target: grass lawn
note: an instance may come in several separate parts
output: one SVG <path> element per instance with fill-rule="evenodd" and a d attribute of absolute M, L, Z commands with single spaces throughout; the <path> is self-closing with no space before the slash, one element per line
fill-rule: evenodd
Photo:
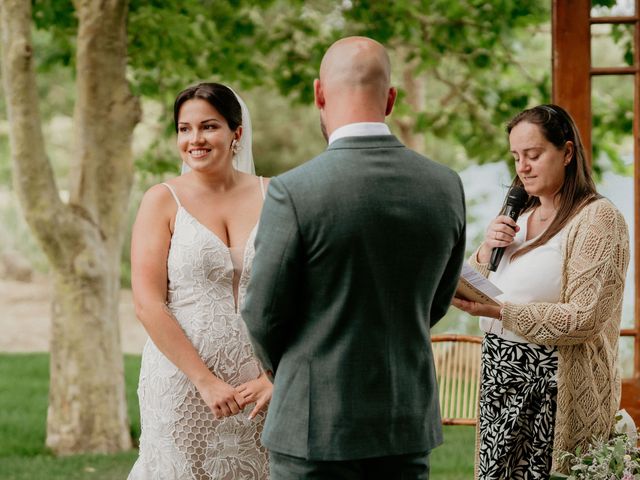
<path fill-rule="evenodd" d="M 80 455 L 65 457 L 55 457 L 44 448 L 48 385 L 48 354 L 0 354 L 0 480 L 124 480 L 137 456 L 137 450 L 114 455 Z M 431 478 L 435 480 L 467 480 L 473 478 L 474 429 L 469 427 L 444 427 L 445 443 L 433 452 L 431 458 Z M 127 387 L 127 395 L 132 435 L 137 439 L 141 430 L 137 403 L 136 388 L 141 357 L 126 355 L 125 360 L 125 371 Z"/>

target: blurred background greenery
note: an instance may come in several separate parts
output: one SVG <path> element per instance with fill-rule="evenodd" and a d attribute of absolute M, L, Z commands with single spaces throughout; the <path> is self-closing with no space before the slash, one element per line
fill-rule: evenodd
<path fill-rule="evenodd" d="M 255 2 L 235 0 L 131 1 L 129 16 L 129 75 L 134 93 L 142 97 L 143 119 L 135 129 L 134 148 L 136 175 L 128 215 L 130 228 L 141 196 L 148 187 L 180 172 L 172 123 L 172 101 L 179 90 L 198 81 L 211 80 L 230 84 L 244 97 L 252 113 L 255 161 L 258 174 L 272 176 L 287 170 L 313 157 L 325 148 L 312 98 L 312 84 L 323 52 L 334 39 L 347 35 L 368 35 L 386 44 L 393 58 L 393 81 L 401 93 L 389 122 L 394 133 L 414 149 L 461 172 L 473 166 L 501 162 L 513 171 L 504 131 L 504 124 L 521 109 L 551 100 L 551 53 L 550 0 L 435 1 L 405 0 L 389 3 L 363 0 L 323 1 L 278 0 Z M 70 160 L 73 156 L 74 63 L 76 23 L 71 0 L 34 0 L 34 39 L 39 91 L 47 150 L 62 197 L 66 195 Z M 593 168 L 599 180 L 607 172 L 632 175 L 632 84 L 621 77 L 601 77 L 594 81 Z M 47 273 L 47 261 L 31 236 L 12 192 L 8 132 L 3 96 L 0 96 L 0 220 L 5 227 L 0 232 L 0 253 L 17 254 L 36 272 Z M 632 64 L 631 27 L 599 25 L 594 33 L 593 65 Z M 484 195 L 468 196 L 470 219 L 469 251 L 480 241 L 487 217 L 472 214 L 484 205 L 494 206 Z M 631 8 L 629 0 L 593 0 L 594 10 L 614 12 Z M 124 288 L 130 285 L 129 241 L 122 249 L 121 281 Z M 475 325 L 457 312 L 453 323 Z M 500 199 L 504 192 L 496 187 L 495 196 Z"/>
<path fill-rule="evenodd" d="M 142 99 L 143 117 L 134 134 L 135 182 L 127 215 L 129 230 L 142 195 L 148 187 L 180 172 L 172 124 L 172 101 L 180 89 L 200 81 L 218 81 L 229 84 L 244 97 L 252 114 L 256 173 L 272 177 L 311 158 L 325 148 L 312 98 L 312 84 L 323 52 L 332 41 L 345 35 L 368 35 L 386 44 L 392 57 L 393 81 L 401 93 L 389 122 L 393 132 L 412 148 L 461 172 L 468 193 L 469 253 L 481 240 L 487 219 L 494 215 L 504 193 L 497 183 L 484 191 L 477 191 L 478 169 L 501 165 L 499 180 L 507 180 L 513 171 L 504 131 L 504 124 L 521 109 L 551 100 L 551 0 L 397 0 L 391 3 L 372 0 L 311 1 L 289 0 L 131 0 L 129 12 L 129 45 L 128 73 L 134 94 Z M 63 200 L 67 194 L 70 160 L 74 154 L 74 65 L 76 20 L 71 0 L 33 0 L 34 38 L 39 93 L 47 150 Z M 593 83 L 593 167 L 598 180 L 604 182 L 609 174 L 631 179 L 632 170 L 633 85 L 625 79 L 601 76 Z M 11 166 L 4 95 L 0 95 L 0 238 L 0 258 L 21 259 L 27 269 L 43 277 L 48 273 L 47 261 L 25 224 L 11 186 Z M 593 65 L 632 65 L 631 27 L 598 25 L 592 43 Z M 435 330 L 478 333 L 476 321 L 453 308 Z M 632 3 L 627 0 L 593 0 L 593 9 L 623 15 Z M 122 249 L 121 279 L 124 289 L 130 286 L 129 241 Z M 128 386 L 133 389 L 137 359 L 127 359 Z M 434 478 L 468 478 L 470 455 L 462 472 Z M 47 361 L 36 357 L 28 362 L 37 365 Z M 466 443 L 472 442 L 473 434 L 464 433 Z"/>

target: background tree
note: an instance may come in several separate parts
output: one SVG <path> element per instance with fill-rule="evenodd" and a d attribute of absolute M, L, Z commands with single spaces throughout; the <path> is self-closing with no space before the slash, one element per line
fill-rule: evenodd
<path fill-rule="evenodd" d="M 197 81 L 214 78 L 242 86 L 261 84 L 268 76 L 263 52 L 277 47 L 278 41 L 263 41 L 269 31 L 260 12 L 272 2 L 192 0 L 135 1 L 46 0 L 0 0 L 0 27 L 2 31 L 2 76 L 9 123 L 13 185 L 27 222 L 48 260 L 53 280 L 50 398 L 47 422 L 47 444 L 55 453 L 109 452 L 130 448 L 131 443 L 124 402 L 121 352 L 117 318 L 121 248 L 127 229 L 127 207 L 133 179 L 132 133 L 140 118 L 140 96 L 153 99 L 165 108 L 161 114 L 169 119 L 168 109 L 177 91 Z M 73 146 L 67 164 L 68 178 L 57 178 L 49 161 L 43 135 L 36 73 L 70 72 L 75 84 L 73 116 Z M 32 39 L 32 25 L 41 41 L 42 51 L 36 53 Z M 57 180 L 66 186 L 65 202 L 61 197 Z M 168 168 L 160 159 L 160 170 Z M 127 30 L 133 32 L 127 44 Z"/>
<path fill-rule="evenodd" d="M 61 201 L 51 166 L 48 162 L 42 133 L 31 36 L 31 3 L 18 0 L 3 0 L 0 6 L 2 37 L 2 72 L 10 127 L 9 135 L 12 153 L 14 186 L 28 222 L 50 262 L 55 291 L 52 310 L 51 377 L 47 426 L 47 445 L 58 453 L 72 453 L 80 450 L 111 452 L 131 447 L 124 398 L 122 357 L 119 344 L 117 309 L 120 250 L 122 242 L 123 218 L 121 214 L 126 208 L 132 178 L 131 135 L 139 117 L 138 101 L 131 95 L 126 76 L 126 1 L 91 2 L 79 0 L 76 4 L 78 22 L 75 130 L 72 186 L 68 203 Z"/>
<path fill-rule="evenodd" d="M 275 80 L 282 93 L 303 102 L 311 102 L 312 93 L 310 86 L 324 49 L 332 41 L 345 35 L 367 35 L 387 46 L 393 58 L 394 83 L 400 87 L 400 95 L 391 121 L 404 142 L 457 169 L 473 164 L 510 160 L 506 147 L 505 123 L 523 108 L 551 101 L 550 35 L 551 5 L 550 0 L 465 0 L 453 2 L 446 0 L 401 0 L 393 2 L 381 2 L 373 0 L 352 0 L 330 4 L 316 1 L 290 2 L 299 8 L 296 17 L 277 24 L 274 37 L 290 35 L 289 30 L 304 32 L 279 47 Z M 631 131 L 632 97 L 623 95 L 613 86 L 606 99 L 594 98 L 595 104 L 607 103 L 601 108 L 594 108 L 594 169 L 597 176 L 608 167 L 620 173 L 629 171 L 619 151 L 620 139 Z M 626 64 L 633 65 L 632 26 L 625 25 L 612 28 L 612 40 L 623 50 Z M 592 6 L 612 7 L 617 0 L 593 0 Z"/>
<path fill-rule="evenodd" d="M 131 142 L 133 131 L 140 118 L 139 94 L 172 96 L 194 76 L 211 76 L 211 58 L 222 56 L 233 44 L 234 60 L 224 63 L 232 78 L 260 78 L 258 64 L 249 59 L 257 50 L 246 41 L 253 33 L 251 20 L 238 2 L 133 2 L 130 13 L 127 0 L 36 1 L 32 12 L 31 3 L 19 0 L 1 0 L 0 13 L 3 39 L 2 72 L 10 130 L 13 184 L 28 223 L 48 259 L 54 283 L 51 344 L 50 399 L 47 423 L 47 444 L 54 452 L 64 454 L 85 451 L 111 452 L 131 447 L 123 390 L 123 369 L 117 318 L 121 247 L 126 228 L 126 214 L 133 177 Z M 45 71 L 61 63 L 75 71 L 75 93 L 73 155 L 69 159 L 68 202 L 62 201 L 44 144 L 35 69 Z M 31 32 L 33 18 L 36 28 L 46 28 L 51 44 L 36 67 Z M 134 37 L 130 47 L 127 43 L 127 14 L 144 40 Z M 132 95 L 127 70 L 129 60 L 133 79 Z M 243 31 L 248 53 L 241 52 Z"/>

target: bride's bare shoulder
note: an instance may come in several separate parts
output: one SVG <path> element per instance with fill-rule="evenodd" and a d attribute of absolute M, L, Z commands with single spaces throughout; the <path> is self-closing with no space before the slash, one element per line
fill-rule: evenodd
<path fill-rule="evenodd" d="M 140 203 L 139 210 L 139 214 L 151 213 L 156 217 L 174 217 L 177 208 L 180 188 L 175 186 L 170 180 L 167 184 L 160 183 L 152 186 L 145 192 Z"/>

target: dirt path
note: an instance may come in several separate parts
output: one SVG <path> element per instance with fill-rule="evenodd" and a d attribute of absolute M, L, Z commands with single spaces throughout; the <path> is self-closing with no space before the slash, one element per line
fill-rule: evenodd
<path fill-rule="evenodd" d="M 0 352 L 33 352 L 48 351 L 50 331 L 50 285 L 44 280 L 39 280 L 29 283 L 4 280 L 0 280 Z M 135 317 L 131 292 L 130 290 L 122 290 L 120 300 L 120 320 L 122 344 L 124 353 L 140 354 L 147 337 L 146 333 Z"/>

